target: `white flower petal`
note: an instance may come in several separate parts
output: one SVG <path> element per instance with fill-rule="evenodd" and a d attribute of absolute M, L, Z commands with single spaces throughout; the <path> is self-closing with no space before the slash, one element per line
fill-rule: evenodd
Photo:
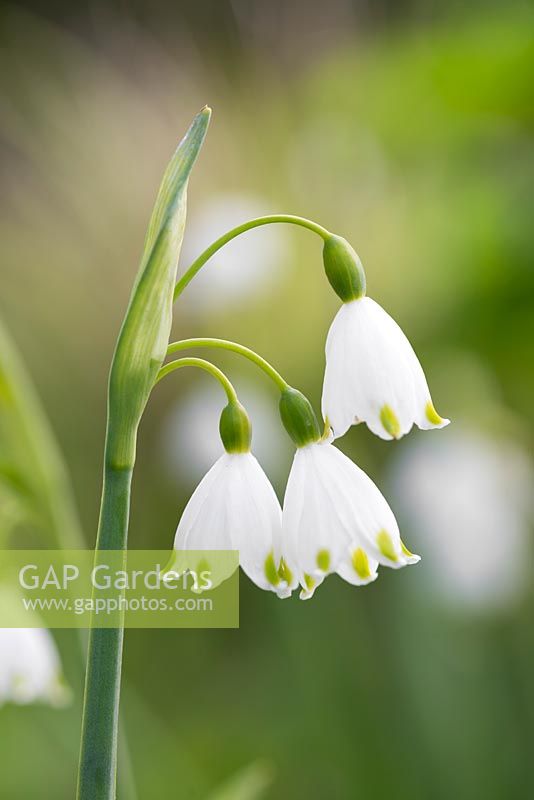
<path fill-rule="evenodd" d="M 201 481 L 188 502 L 181 518 L 176 532 L 174 546 L 175 550 L 232 550 L 232 544 L 226 518 L 227 514 L 225 501 L 226 489 L 231 468 L 229 457 L 225 452 L 215 463 Z"/>
<path fill-rule="evenodd" d="M 396 520 L 388 504 L 372 480 L 345 455 L 329 442 L 319 442 L 300 449 L 296 454 L 285 494 L 282 525 L 283 535 L 282 556 L 294 574 L 294 582 L 298 581 L 303 588 L 301 596 L 305 599 L 311 596 L 326 574 L 335 571 L 343 578 L 356 585 L 363 585 L 377 578 L 378 563 L 397 568 L 417 562 L 420 558 L 408 552 L 401 541 Z"/>
<path fill-rule="evenodd" d="M 312 598 L 317 588 L 321 585 L 324 580 L 324 576 L 312 576 L 305 574 L 301 580 L 301 590 L 299 596 L 301 600 L 307 600 Z"/>
<path fill-rule="evenodd" d="M 378 561 L 369 557 L 364 548 L 358 547 L 352 547 L 344 559 L 338 565 L 337 573 L 341 578 L 350 583 L 357 586 L 361 586 L 366 585 L 374 581 L 378 576 Z"/>
<path fill-rule="evenodd" d="M 232 456 L 236 465 L 236 479 L 230 483 L 228 501 L 230 510 L 228 519 L 233 546 L 240 554 L 240 565 L 249 578 L 261 588 L 273 590 L 273 584 L 267 579 L 266 562 L 270 556 L 276 568 L 280 562 L 281 532 L 281 508 L 273 488 L 261 467 L 251 453 Z"/>
<path fill-rule="evenodd" d="M 210 551 L 225 550 L 238 550 L 240 565 L 251 580 L 261 588 L 281 592 L 286 588 L 277 575 L 281 545 L 281 508 L 275 493 L 267 477 L 251 453 L 233 454 L 224 453 L 218 460 L 203 479 L 193 494 L 186 507 L 177 529 L 174 546 L 176 550 Z M 217 584 L 229 576 L 227 572 L 217 575 Z M 270 572 L 267 568 L 268 562 L 272 563 Z"/>
<path fill-rule="evenodd" d="M 346 305 L 343 305 L 335 316 L 328 333 L 326 343 L 326 364 L 322 400 L 322 413 L 325 420 L 327 420 L 336 437 L 342 436 L 352 424 L 357 422 L 353 408 L 352 391 L 339 391 L 350 377 L 349 352 L 350 354 L 349 340 L 351 336 L 351 320 L 350 315 L 346 313 Z"/>
<path fill-rule="evenodd" d="M 442 427 L 448 423 L 435 412 L 423 371 L 410 343 L 396 322 L 372 299 L 365 297 L 342 305 L 331 326 L 326 343 L 326 364 L 322 403 L 323 416 L 328 419 L 336 437 L 343 435 L 351 424 L 364 421 L 372 432 L 384 439 L 399 438 L 409 432 L 414 423 L 423 428 Z"/>
<path fill-rule="evenodd" d="M 296 451 L 284 501 L 283 532 L 284 542 L 287 543 L 287 564 L 297 564 L 301 572 L 311 575 L 319 575 L 333 571 L 350 541 L 349 527 L 345 523 L 334 507 L 328 483 L 325 479 L 324 461 L 322 457 L 324 446 L 311 444 Z"/>
<path fill-rule="evenodd" d="M 388 566 L 399 567 L 409 563 L 408 558 L 403 551 L 397 522 L 387 502 L 372 480 L 355 464 L 349 458 L 333 445 L 321 445 L 321 456 L 324 463 L 323 467 L 334 502 L 338 517 L 343 518 L 346 525 L 350 526 L 352 543 L 357 547 L 362 547 L 367 555 Z"/>

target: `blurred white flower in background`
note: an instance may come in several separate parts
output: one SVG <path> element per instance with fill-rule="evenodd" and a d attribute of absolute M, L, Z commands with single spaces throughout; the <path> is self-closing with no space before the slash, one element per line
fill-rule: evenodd
<path fill-rule="evenodd" d="M 204 311 L 239 303 L 244 299 L 259 294 L 277 284 L 283 266 L 288 260 L 290 255 L 288 234 L 283 225 L 273 224 L 247 231 L 221 248 L 198 274 L 187 289 L 187 302 Z M 180 261 L 179 276 L 215 240 L 234 227 L 249 220 L 272 212 L 263 198 L 229 193 L 215 196 L 189 217 Z"/>
<path fill-rule="evenodd" d="M 172 408 L 163 423 L 161 442 L 165 464 L 170 474 L 189 485 L 194 477 L 204 474 L 223 453 L 224 449 L 218 433 L 219 418 L 226 401 L 220 387 L 210 382 L 189 389 Z M 240 380 L 236 382 L 241 401 L 248 411 L 252 425 L 252 447 L 258 459 L 272 479 L 285 474 L 293 452 L 293 447 L 281 424 L 278 411 L 278 398 L 274 396 L 267 383 L 263 392 L 261 386 Z"/>
<path fill-rule="evenodd" d="M 530 523 L 533 506 L 532 495 L 533 468 L 528 456 L 512 442 L 493 439 L 477 431 L 459 426 L 436 438 L 423 436 L 406 444 L 393 462 L 392 473 L 393 502 L 406 535 L 414 538 L 424 561 L 424 570 L 431 592 L 448 605 L 489 611 L 510 606 L 524 594 L 530 577 Z"/>
<path fill-rule="evenodd" d="M 59 655 L 53 639 L 49 631 L 41 628 L 0 628 L 0 706 L 8 702 L 19 704 L 27 704 L 35 702 L 44 702 L 56 706 L 63 705 L 69 697 L 69 691 L 64 683 Z"/>

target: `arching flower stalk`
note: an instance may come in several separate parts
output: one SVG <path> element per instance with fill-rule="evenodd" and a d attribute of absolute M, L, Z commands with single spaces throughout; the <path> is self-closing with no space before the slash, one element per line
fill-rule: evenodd
<path fill-rule="evenodd" d="M 238 549 L 242 569 L 256 585 L 286 598 L 300 584 L 302 597 L 309 598 L 328 574 L 335 573 L 356 586 L 375 580 L 379 564 L 396 568 L 419 561 L 403 545 L 393 513 L 373 481 L 332 444 L 332 436 L 342 435 L 354 421 L 363 421 L 382 438 L 396 438 L 408 432 L 414 422 L 421 427 L 441 427 L 448 422 L 436 414 L 421 367 L 406 338 L 390 317 L 365 295 L 365 277 L 358 258 L 348 243 L 313 221 L 279 213 L 250 220 L 227 232 L 206 249 L 176 281 L 177 264 L 185 221 L 186 189 L 190 173 L 204 139 L 210 114 L 206 108 L 196 118 L 167 168 L 149 226 L 139 273 L 119 336 L 110 374 L 103 494 L 96 550 L 126 550 L 131 486 L 139 423 L 155 384 L 173 370 L 190 365 L 206 370 L 219 380 L 229 400 L 221 415 L 220 434 L 226 451 L 202 480 L 186 506 L 178 525 L 174 546 L 180 553 Z M 272 223 L 297 225 L 320 236 L 324 244 L 323 259 L 327 277 L 344 304 L 329 333 L 323 402 L 324 434 L 306 397 L 291 386 L 266 360 L 242 344 L 216 339 L 189 339 L 168 344 L 174 302 L 215 252 L 242 233 Z M 123 630 L 92 629 L 90 637 L 77 800 L 111 800 L 115 797 L 117 729 Z M 210 362 L 190 356 L 163 364 L 166 356 L 195 346 L 231 350 L 253 361 L 280 389 L 280 415 L 297 449 L 284 498 L 283 511 L 263 470 L 250 451 L 251 429 L 249 418 L 228 378 Z"/>

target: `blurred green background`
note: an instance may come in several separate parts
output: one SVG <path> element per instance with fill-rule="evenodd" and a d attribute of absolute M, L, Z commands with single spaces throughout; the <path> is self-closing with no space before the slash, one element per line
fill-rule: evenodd
<path fill-rule="evenodd" d="M 212 125 L 189 191 L 189 222 L 182 266 L 227 227 L 259 213 L 282 212 L 306 215 L 350 239 L 366 266 L 369 293 L 397 319 L 421 356 L 438 411 L 455 423 L 440 433 L 413 432 L 398 443 L 379 442 L 363 427 L 351 430 L 339 445 L 378 482 L 398 515 L 405 541 L 423 556 L 417 569 L 384 571 L 374 585 L 358 590 L 332 577 L 310 602 L 282 601 L 241 579 L 241 628 L 234 631 L 126 631 L 123 711 L 139 798 L 411 798 L 526 798 L 532 795 L 534 729 L 531 452 L 533 437 L 534 228 L 532 221 L 534 170 L 534 10 L 531 2 L 363 2 L 358 0 L 160 3 L 49 3 L 44 13 L 31 4 L 0 4 L 0 315 L 31 375 L 68 466 L 86 539 L 92 546 L 98 513 L 108 364 L 136 270 L 151 205 L 165 164 L 193 115 L 206 102 L 214 108 Z M 339 304 L 322 274 L 320 242 L 308 232 L 271 226 L 205 268 L 201 293 L 192 285 L 176 306 L 174 337 L 204 335 L 238 339 L 261 353 L 319 406 L 326 331 Z M 143 422 L 135 480 L 130 543 L 134 547 L 170 548 L 181 509 L 217 449 L 216 410 L 224 402 L 205 376 L 187 373 L 157 388 Z M 73 698 L 68 708 L 0 706 L 0 798 L 73 798 L 83 680 L 74 633 L 62 631 L 56 638 Z M 260 456 L 281 497 L 293 449 L 273 420 L 277 395 L 253 368 L 230 356 L 217 359 L 250 397 Z M 422 472 L 430 478 L 424 513 L 417 481 Z M 12 530 L 12 538 L 48 535 L 25 526 Z M 438 441 L 449 443 L 451 468 L 441 461 Z M 464 440 L 472 443 L 472 459 L 454 448 Z M 520 479 L 512 469 L 509 453 L 522 462 Z M 432 532 L 434 515 L 442 522 L 437 541 Z M 465 467 L 461 483 L 455 476 L 460 458 Z"/>

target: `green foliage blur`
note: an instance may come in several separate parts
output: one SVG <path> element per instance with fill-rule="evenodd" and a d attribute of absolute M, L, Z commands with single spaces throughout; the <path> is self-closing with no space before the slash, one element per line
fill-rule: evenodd
<path fill-rule="evenodd" d="M 25 360 L 68 465 L 86 541 L 93 544 L 98 514 L 108 368 L 142 249 L 144 232 L 161 175 L 181 133 L 204 102 L 213 106 L 212 125 L 189 189 L 189 218 L 214 196 L 240 194 L 263 197 L 266 211 L 306 215 L 351 241 L 366 268 L 368 292 L 400 322 L 422 359 L 439 413 L 531 449 L 533 437 L 534 226 L 531 219 L 534 176 L 534 11 L 527 2 L 454 4 L 437 12 L 418 4 L 362 4 L 339 1 L 327 12 L 320 3 L 222 3 L 201 21 L 189 7 L 160 3 L 131 15 L 121 6 L 79 6 L 77 13 L 48 9 L 46 17 L 27 7 L 0 5 L 0 52 L 0 317 Z M 332 576 L 309 602 L 279 600 L 241 579 L 241 627 L 235 631 L 126 631 L 122 711 L 139 798 L 274 798 L 523 799 L 532 795 L 534 718 L 532 581 L 515 605 L 486 613 L 440 605 L 418 576 L 425 568 L 424 546 L 419 570 L 385 571 L 374 585 L 358 590 Z M 326 332 L 339 303 L 322 273 L 320 241 L 307 231 L 286 230 L 289 247 L 276 280 L 254 294 L 207 309 L 188 301 L 188 290 L 176 305 L 173 339 L 203 335 L 237 339 L 265 356 L 319 408 Z M 70 708 L 0 707 L 0 796 L 12 800 L 74 797 L 83 678 L 75 634 L 56 636 L 74 699 Z M 183 394 L 209 378 L 185 373 L 157 388 L 143 420 L 134 483 L 130 546 L 170 548 L 181 509 L 201 476 L 189 449 L 178 454 L 186 467 L 178 477 L 168 465 L 162 448 L 165 421 Z M 379 442 L 361 425 L 339 443 L 386 491 L 389 459 L 410 444 Z M 237 383 L 255 381 L 270 403 L 277 395 L 250 366 L 226 355 L 217 359 Z M 282 438 L 273 481 L 281 498 L 293 447 Z M 52 537 L 23 528 L 20 537 Z"/>

